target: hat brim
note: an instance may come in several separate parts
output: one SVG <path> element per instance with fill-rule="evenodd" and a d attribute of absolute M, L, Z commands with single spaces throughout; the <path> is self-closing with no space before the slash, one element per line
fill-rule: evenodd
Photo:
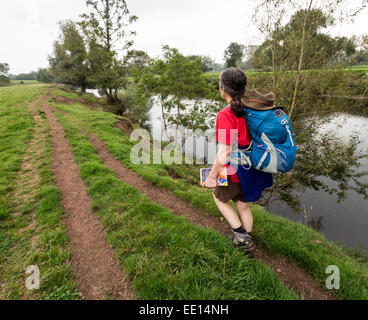
<path fill-rule="evenodd" d="M 248 107 L 252 109 L 264 111 L 270 110 L 276 108 L 276 105 L 274 104 L 271 106 L 264 105 L 260 103 L 256 102 L 251 102 L 249 101 L 249 97 L 243 97 L 241 100 L 242 103 Z"/>

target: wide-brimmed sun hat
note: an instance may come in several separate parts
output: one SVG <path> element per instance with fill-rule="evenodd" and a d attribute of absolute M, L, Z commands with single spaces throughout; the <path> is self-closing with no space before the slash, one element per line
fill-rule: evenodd
<path fill-rule="evenodd" d="M 275 94 L 272 92 L 262 89 L 254 89 L 249 92 L 248 92 L 242 97 L 241 101 L 242 103 L 250 108 L 258 110 L 269 110 L 275 108 L 276 108 L 275 101 Z"/>

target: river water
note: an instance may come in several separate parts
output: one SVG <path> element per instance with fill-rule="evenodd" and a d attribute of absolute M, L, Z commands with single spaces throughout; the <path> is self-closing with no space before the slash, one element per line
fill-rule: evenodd
<path fill-rule="evenodd" d="M 308 190 L 300 195 L 299 193 L 304 213 L 296 213 L 282 201 L 273 200 L 266 209 L 271 213 L 288 218 L 294 221 L 304 223 L 307 217 L 311 223 L 330 240 L 340 243 L 349 248 L 358 247 L 368 251 L 368 201 L 353 191 L 349 191 L 345 200 L 340 203 L 337 202 L 337 196 L 321 191 Z M 368 118 L 366 117 L 338 113 L 333 116 L 332 120 L 321 127 L 319 132 L 324 133 L 336 134 L 343 139 L 348 139 L 351 135 L 356 134 L 360 140 L 359 151 L 367 153 L 368 147 Z M 187 150 L 194 150 L 198 159 L 202 159 L 205 155 L 208 162 L 212 164 L 216 153 L 216 146 L 213 142 L 207 145 L 202 138 L 197 140 L 197 148 L 194 147 L 191 140 L 187 141 L 188 146 Z M 151 118 L 152 134 L 155 139 L 169 140 L 163 129 L 162 115 L 160 106 L 156 103 L 153 107 L 150 113 Z M 361 159 L 361 171 L 368 171 L 368 159 Z M 329 186 L 333 186 L 335 182 L 326 180 L 325 181 Z M 363 177 L 361 181 L 367 183 L 368 177 Z M 174 130 L 171 128 L 168 133 L 173 135 Z M 203 148 L 204 143 L 207 147 Z"/>
<path fill-rule="evenodd" d="M 345 200 L 340 203 L 337 202 L 337 196 L 321 191 L 315 191 L 310 189 L 300 195 L 302 206 L 306 213 L 297 214 L 290 208 L 279 201 L 273 201 L 267 208 L 268 211 L 295 221 L 304 222 L 306 214 L 309 218 L 328 239 L 341 243 L 349 247 L 360 247 L 368 251 L 368 201 L 354 191 L 349 191 Z M 368 145 L 368 118 L 366 117 L 339 113 L 334 115 L 332 121 L 321 127 L 321 133 L 329 132 L 344 140 L 355 134 L 359 137 L 360 143 L 357 150 L 367 155 Z M 368 171 L 368 159 L 364 157 L 361 161 L 360 171 Z M 360 178 L 363 183 L 368 183 L 368 176 Z M 335 186 L 334 181 L 324 180 L 330 186 Z"/>

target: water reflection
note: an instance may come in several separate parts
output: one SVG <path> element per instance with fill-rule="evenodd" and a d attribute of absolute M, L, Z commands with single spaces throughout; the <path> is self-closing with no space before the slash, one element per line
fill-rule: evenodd
<path fill-rule="evenodd" d="M 179 127 L 179 133 L 183 138 L 185 135 L 185 144 L 182 150 L 193 155 L 198 161 L 207 164 L 213 164 L 216 156 L 216 145 L 214 137 L 214 130 L 212 130 L 213 136 L 210 136 L 208 140 L 204 137 L 199 135 L 194 135 L 193 132 L 182 127 Z M 171 137 L 175 138 L 178 133 L 175 127 L 168 126 L 167 130 L 164 130 L 164 127 L 162 115 L 162 110 L 160 104 L 154 100 L 155 101 L 150 112 L 151 123 L 150 121 L 151 130 L 151 134 L 155 140 L 159 140 L 165 142 L 169 142 Z M 185 104 L 195 103 L 188 100 L 185 101 Z M 207 102 L 205 99 L 203 102 Z"/>
<path fill-rule="evenodd" d="M 302 205 L 308 208 L 312 208 L 308 214 L 309 220 L 313 227 L 325 234 L 328 239 L 344 243 L 349 247 L 361 246 L 368 251 L 368 238 L 366 234 L 368 229 L 368 201 L 353 191 L 348 191 L 346 199 L 340 203 L 337 202 L 337 196 L 322 191 L 308 190 L 304 193 L 299 193 Z M 366 117 L 339 113 L 334 115 L 330 122 L 326 122 L 320 129 L 320 133 L 328 133 L 336 135 L 342 139 L 347 140 L 353 135 L 357 135 L 360 141 L 358 151 L 366 154 L 368 149 L 368 118 Z M 305 223 L 305 218 L 302 214 L 298 215 L 289 207 L 279 201 L 275 200 L 267 208 L 268 211 L 301 223 Z M 364 158 L 360 160 L 361 165 L 360 171 L 368 171 L 368 159 Z M 331 187 L 336 187 L 335 183 L 326 178 L 321 179 Z M 364 176 L 361 181 L 367 183 L 368 177 Z"/>

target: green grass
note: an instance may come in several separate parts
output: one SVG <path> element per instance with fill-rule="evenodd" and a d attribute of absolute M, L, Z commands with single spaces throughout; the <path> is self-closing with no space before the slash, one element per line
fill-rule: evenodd
<path fill-rule="evenodd" d="M 51 155 L 51 139 L 49 135 L 49 129 L 45 120 L 37 124 L 33 119 L 33 113 L 28 110 L 30 103 L 43 93 L 49 87 L 41 85 L 31 85 L 24 87 L 14 87 L 0 88 L 0 195 L 0 283 L 2 287 L 0 298 L 5 299 L 76 299 L 80 297 L 72 280 L 72 272 L 69 264 L 70 253 L 65 230 L 62 221 L 64 213 L 59 192 L 54 185 L 52 172 L 50 167 Z M 36 265 L 40 268 L 41 286 L 39 290 L 29 291 L 25 288 L 26 268 L 31 265 Z M 27 163 L 31 164 L 31 169 L 20 170 L 22 162 L 26 159 Z M 33 172 L 37 172 L 36 179 Z M 30 152 L 26 153 L 28 147 Z"/>
<path fill-rule="evenodd" d="M 335 265 L 340 268 L 341 276 L 341 289 L 333 292 L 342 299 L 368 299 L 368 269 L 367 265 L 348 255 L 344 249 L 327 240 L 323 235 L 307 227 L 284 218 L 271 215 L 258 206 L 252 206 L 255 219 L 255 229 L 253 233 L 258 244 L 266 251 L 274 255 L 285 257 L 289 260 L 295 262 L 306 270 L 320 285 L 324 286 L 327 276 L 325 272 L 328 265 Z M 178 196 L 192 205 L 215 217 L 221 216 L 213 202 L 211 192 L 187 182 L 186 179 L 174 179 L 170 177 L 166 165 L 135 165 L 130 162 L 130 150 L 133 144 L 129 140 L 119 129 L 112 127 L 118 117 L 112 114 L 105 113 L 101 111 L 92 111 L 79 104 L 71 106 L 55 105 L 61 110 L 67 112 L 67 117 L 76 127 L 91 131 L 106 143 L 110 152 L 127 167 L 136 172 L 144 179 L 156 185 L 171 191 Z M 58 91 L 54 91 L 52 95 L 59 95 Z M 73 94 L 69 94 L 72 99 Z"/>
<path fill-rule="evenodd" d="M 11 80 L 10 83 L 14 85 L 18 84 L 22 84 L 20 83 L 23 82 L 23 84 L 36 84 L 41 83 L 36 80 Z"/>
<path fill-rule="evenodd" d="M 107 239 L 114 247 L 122 264 L 129 274 L 134 286 L 135 292 L 140 299 L 249 299 L 296 299 L 295 294 L 284 286 L 269 267 L 248 258 L 241 250 L 235 249 L 230 241 L 218 232 L 193 225 L 185 219 L 174 215 L 169 211 L 161 206 L 152 202 L 133 187 L 123 183 L 106 167 L 101 162 L 94 148 L 80 132 L 81 128 L 76 126 L 72 119 L 56 112 L 56 116 L 63 126 L 80 170 L 81 176 L 88 187 L 89 194 L 93 200 L 93 209 L 101 219 L 106 229 Z"/>
<path fill-rule="evenodd" d="M 33 85 L 38 84 L 42 84 L 36 80 L 10 80 L 10 82 L 8 83 L 0 82 L 0 89 L 1 87 L 18 86 Z M 21 83 L 22 82 L 24 83 Z"/>
<path fill-rule="evenodd" d="M 356 72 L 368 72 L 368 65 L 354 65 L 353 67 L 352 65 L 350 69 L 346 69 L 349 70 Z"/>

